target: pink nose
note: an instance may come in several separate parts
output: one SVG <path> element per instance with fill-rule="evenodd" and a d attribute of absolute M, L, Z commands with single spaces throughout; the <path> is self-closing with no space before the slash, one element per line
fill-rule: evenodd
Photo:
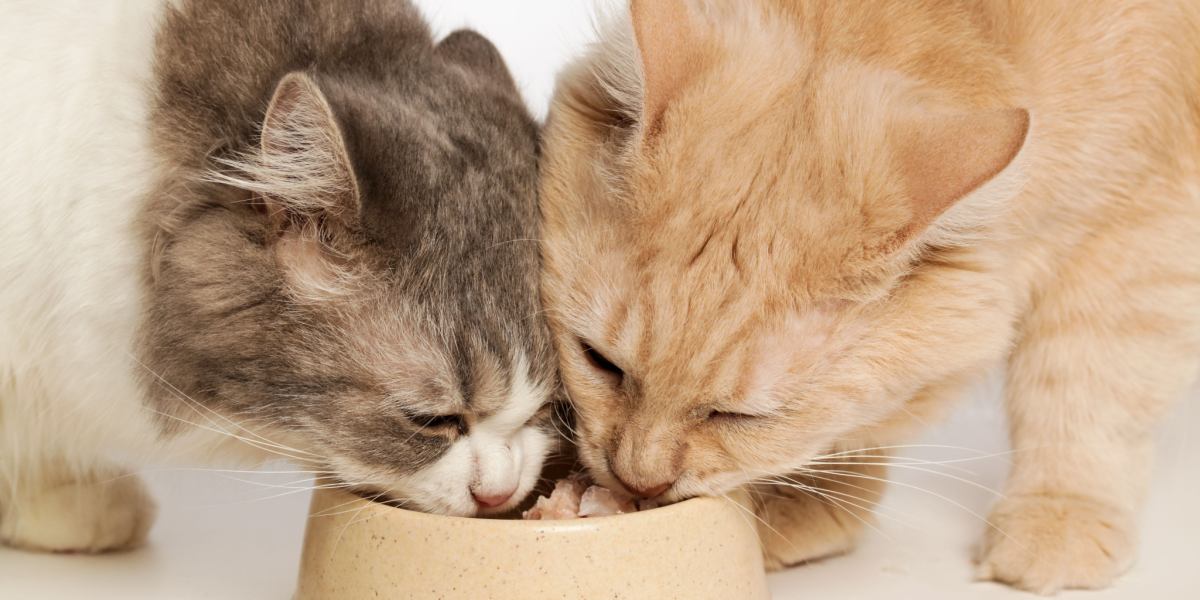
<path fill-rule="evenodd" d="M 496 494 L 482 494 L 472 491 L 472 496 L 478 504 L 486 508 L 493 508 L 504 504 L 511 499 L 515 490 Z"/>

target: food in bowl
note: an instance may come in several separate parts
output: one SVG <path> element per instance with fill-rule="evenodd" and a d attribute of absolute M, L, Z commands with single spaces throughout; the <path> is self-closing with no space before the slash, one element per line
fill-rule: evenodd
<path fill-rule="evenodd" d="M 639 501 L 621 492 L 590 483 L 584 476 L 574 475 L 557 481 L 549 496 L 540 496 L 532 507 L 521 514 L 524 520 L 555 520 L 609 516 L 629 513 L 655 508 L 658 504 L 647 500 Z"/>

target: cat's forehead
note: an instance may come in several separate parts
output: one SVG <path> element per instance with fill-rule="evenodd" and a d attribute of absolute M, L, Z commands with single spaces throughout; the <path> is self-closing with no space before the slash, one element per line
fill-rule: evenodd
<path fill-rule="evenodd" d="M 638 383 L 639 397 L 663 400 L 674 410 L 726 401 L 765 412 L 773 409 L 772 399 L 780 383 L 790 378 L 793 366 L 817 364 L 836 338 L 842 305 L 837 303 L 821 303 L 798 308 L 783 308 L 756 294 L 729 290 L 710 301 L 685 294 L 667 294 L 651 285 L 638 294 L 598 296 L 592 306 L 593 326 L 584 330 L 589 342 L 603 348 Z"/>

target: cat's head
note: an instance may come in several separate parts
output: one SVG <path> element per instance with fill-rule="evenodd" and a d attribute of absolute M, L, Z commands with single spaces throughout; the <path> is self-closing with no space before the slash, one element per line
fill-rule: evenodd
<path fill-rule="evenodd" d="M 602 482 L 669 499 L 726 491 L 759 476 L 787 473 L 834 449 L 923 410 L 913 395 L 993 356 L 998 328 L 987 324 L 1009 318 L 1003 291 L 985 274 L 989 268 L 966 259 L 938 263 L 985 229 L 986 218 L 1020 181 L 1019 168 L 1008 168 L 1024 142 L 1029 120 L 1025 110 L 965 105 L 931 93 L 900 74 L 815 53 L 782 15 L 763 15 L 739 3 L 707 3 L 704 10 L 679 2 L 633 2 L 632 27 L 609 33 L 608 45 L 566 73 L 547 127 L 543 162 L 544 298 L 559 349 L 564 382 L 576 409 L 581 459 Z"/>
<path fill-rule="evenodd" d="M 172 192 L 191 195 L 158 231 L 144 356 L 167 423 L 179 420 L 229 432 L 251 446 L 296 459 L 338 481 L 419 510 L 461 515 L 504 511 L 516 505 L 533 487 L 554 438 L 550 402 L 556 379 L 550 336 L 539 310 L 536 184 L 537 129 L 494 47 L 476 33 L 458 32 L 393 72 L 364 77 L 339 72 L 292 73 L 279 80 L 262 124 L 260 147 L 213 157 L 217 165 L 200 180 L 187 180 Z"/>

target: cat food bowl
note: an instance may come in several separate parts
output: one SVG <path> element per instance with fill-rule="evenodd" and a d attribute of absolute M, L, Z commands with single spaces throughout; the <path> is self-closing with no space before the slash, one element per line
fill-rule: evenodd
<path fill-rule="evenodd" d="M 769 598 L 754 519 L 727 499 L 700 498 L 642 512 L 606 517 L 553 521 L 532 521 L 449 517 L 413 512 L 365 500 L 338 490 L 319 490 L 314 493 L 306 535 L 296 600 L 348 600 L 367 599 L 520 600 L 609 598 L 659 600 L 671 598 L 756 600 Z"/>

